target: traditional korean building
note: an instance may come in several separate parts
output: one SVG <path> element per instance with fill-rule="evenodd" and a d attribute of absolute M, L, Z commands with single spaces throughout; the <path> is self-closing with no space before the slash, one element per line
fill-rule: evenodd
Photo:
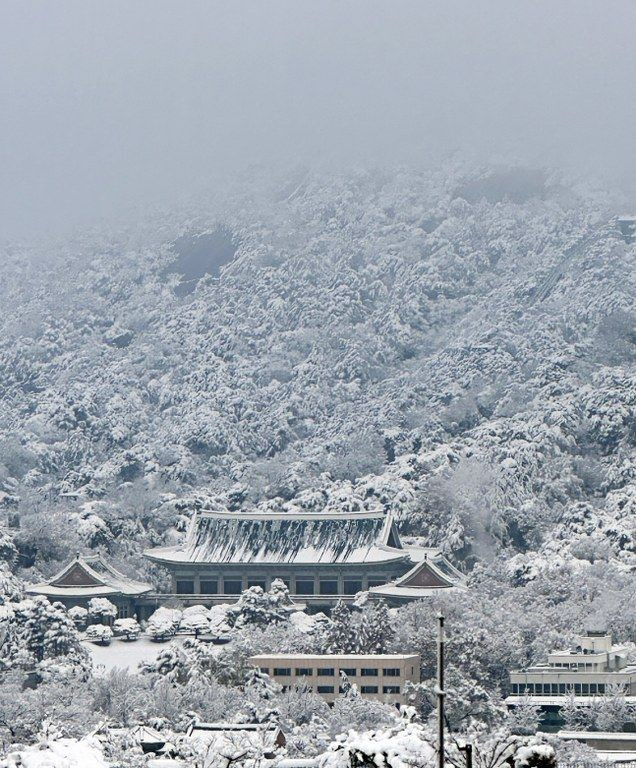
<path fill-rule="evenodd" d="M 33 595 L 43 595 L 52 601 L 59 601 L 68 607 L 79 606 L 86 607 L 91 598 L 106 598 L 118 607 L 118 618 L 131 617 L 137 613 L 138 601 L 144 595 L 148 595 L 152 589 L 151 585 L 133 580 L 117 570 L 97 554 L 83 556 L 79 554 L 49 581 L 27 586 L 26 593 Z"/>
<path fill-rule="evenodd" d="M 465 590 L 465 576 L 457 569 L 436 549 L 421 550 L 424 557 L 401 577 L 387 584 L 371 587 L 369 591 L 372 595 L 386 599 L 391 604 L 398 605 L 405 602 L 431 597 L 435 594 L 440 594 L 440 590 L 450 591 Z"/>
<path fill-rule="evenodd" d="M 187 602 L 207 603 L 224 602 L 235 599 L 248 587 L 259 586 L 268 590 L 273 579 L 282 579 L 287 585 L 292 596 L 309 605 L 329 606 L 339 599 L 352 600 L 357 593 L 388 585 L 398 589 L 413 589 L 418 582 L 428 581 L 427 596 L 438 587 L 447 588 L 453 579 L 462 580 L 457 571 L 438 553 L 431 561 L 431 576 L 427 565 L 422 572 L 414 570 L 431 550 L 404 547 L 391 514 L 379 512 L 325 513 L 258 513 L 212 511 L 195 514 L 183 545 L 158 548 L 145 553 L 149 559 L 168 568 L 172 578 L 172 592 Z M 404 587 L 397 580 L 410 572 L 413 581 Z M 410 599 L 420 598 L 420 593 L 413 593 Z M 439 575 L 443 566 L 446 570 L 444 576 Z"/>

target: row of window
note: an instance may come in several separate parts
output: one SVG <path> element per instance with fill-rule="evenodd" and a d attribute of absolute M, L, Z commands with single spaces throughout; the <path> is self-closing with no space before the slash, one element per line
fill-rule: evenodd
<path fill-rule="evenodd" d="M 335 686 L 331 685 L 317 685 L 315 691 L 319 694 L 335 694 Z M 363 694 L 379 694 L 379 686 L 367 685 L 369 686 L 361 686 L 359 691 Z M 389 685 L 382 687 L 382 694 L 400 694 L 400 686 Z M 343 686 L 339 686 L 337 691 L 341 694 L 345 693 Z M 283 690 L 288 690 L 290 686 L 283 686 Z"/>
<path fill-rule="evenodd" d="M 550 665 L 556 668 L 572 669 L 583 670 L 591 670 L 597 669 L 602 665 L 595 663 L 567 663 L 555 662 Z"/>
<path fill-rule="evenodd" d="M 340 672 L 344 673 L 348 677 L 356 677 L 359 671 L 361 677 L 377 677 L 379 674 L 379 668 L 373 668 L 340 668 Z M 273 675 L 276 677 L 288 677 L 292 675 L 292 668 L 288 667 L 273 667 Z M 294 670 L 295 676 L 300 677 L 312 677 L 315 669 L 307 667 L 299 667 Z M 331 677 L 335 676 L 336 672 L 335 668 L 325 668 L 319 667 L 315 671 L 316 676 Z M 382 673 L 385 677 L 399 677 L 401 673 L 400 668 L 383 668 Z M 261 671 L 265 674 L 269 674 L 269 667 L 260 667 Z"/>
<path fill-rule="evenodd" d="M 564 683 L 512 683 L 512 694 L 557 695 L 564 695 L 572 692 L 576 695 L 593 695 L 605 693 L 605 684 L 601 683 L 576 683 L 572 684 Z"/>
<path fill-rule="evenodd" d="M 294 594 L 303 595 L 340 595 L 338 579 L 318 580 L 316 593 L 315 579 L 308 579 L 296 578 Z M 220 579 L 200 579 L 200 594 L 211 595 L 219 594 L 234 595 L 240 594 L 244 588 L 242 579 L 223 578 L 223 591 L 220 591 Z M 176 579 L 176 593 L 184 595 L 195 594 L 195 583 L 193 579 Z M 345 579 L 343 583 L 343 594 L 354 595 L 363 590 L 363 581 L 359 579 Z M 266 580 L 247 580 L 247 587 L 259 586 L 266 590 Z M 368 587 L 383 585 L 387 581 L 380 579 L 368 579 Z M 291 592 L 291 580 L 283 580 Z"/>

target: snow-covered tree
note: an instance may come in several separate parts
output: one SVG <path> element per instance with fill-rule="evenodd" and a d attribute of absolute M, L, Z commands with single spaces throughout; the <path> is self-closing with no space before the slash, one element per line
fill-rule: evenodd
<path fill-rule="evenodd" d="M 104 645 L 110 644 L 113 636 L 113 631 L 109 626 L 101 624 L 92 624 L 87 626 L 85 633 L 86 639 L 97 644 Z"/>
<path fill-rule="evenodd" d="M 106 598 L 92 598 L 88 603 L 88 621 L 93 624 L 100 623 L 110 624 L 117 616 L 118 611 L 116 606 Z"/>

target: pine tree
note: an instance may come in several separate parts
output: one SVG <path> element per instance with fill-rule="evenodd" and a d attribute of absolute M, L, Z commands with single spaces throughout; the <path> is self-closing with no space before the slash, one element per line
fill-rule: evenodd
<path fill-rule="evenodd" d="M 269 675 L 263 672 L 258 667 L 251 667 L 245 675 L 245 680 L 244 687 L 246 692 L 254 693 L 263 700 L 270 700 L 280 693 L 281 689 L 270 677 Z"/>
<path fill-rule="evenodd" d="M 356 631 L 353 622 L 353 617 L 351 611 L 342 600 L 339 600 L 331 612 L 331 622 L 325 634 L 325 645 L 327 653 L 350 653 L 355 651 L 357 646 Z"/>
<path fill-rule="evenodd" d="M 395 632 L 386 601 L 382 600 L 372 601 L 372 604 L 363 611 L 367 618 L 366 636 L 365 639 L 366 643 L 365 652 L 372 653 L 387 653 L 390 643 L 395 639 Z"/>

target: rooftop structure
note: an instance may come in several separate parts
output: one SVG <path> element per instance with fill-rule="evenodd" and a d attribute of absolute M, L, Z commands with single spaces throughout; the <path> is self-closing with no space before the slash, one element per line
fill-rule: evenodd
<path fill-rule="evenodd" d="M 44 595 L 52 601 L 60 601 L 68 607 L 79 605 L 85 607 L 90 599 L 100 597 L 107 598 L 118 607 L 120 619 L 133 615 L 136 600 L 143 595 L 150 593 L 152 585 L 134 580 L 120 572 L 98 555 L 78 555 L 48 581 L 26 586 L 26 593 L 33 595 Z"/>
<path fill-rule="evenodd" d="M 246 588 L 257 585 L 267 590 L 275 578 L 283 579 L 292 594 L 308 604 L 332 604 L 340 598 L 351 599 L 359 592 L 390 583 L 400 591 L 397 580 L 427 556 L 428 550 L 404 547 L 391 514 L 380 512 L 320 513 L 267 513 L 212 511 L 196 513 L 183 545 L 157 548 L 144 553 L 149 559 L 164 566 L 171 572 L 173 592 L 187 601 L 188 594 L 197 602 L 226 602 L 237 597 Z M 446 576 L 437 581 L 431 576 L 428 594 L 435 586 L 448 587 L 453 578 L 459 578 L 458 572 L 447 563 Z M 444 558 L 438 552 L 433 559 L 436 575 L 443 567 Z M 414 593 L 415 598 L 425 595 Z"/>
<path fill-rule="evenodd" d="M 279 726 L 273 723 L 254 724 L 250 723 L 231 723 L 219 722 L 213 723 L 195 722 L 188 729 L 187 733 L 188 737 L 206 747 L 209 751 L 220 754 L 230 756 L 237 750 L 242 752 L 246 749 L 253 749 L 262 753 L 266 759 L 274 759 L 277 749 L 286 746 L 286 738 Z"/>
<path fill-rule="evenodd" d="M 406 703 L 404 685 L 408 682 L 420 682 L 420 657 L 416 654 L 384 654 L 380 655 L 364 654 L 262 654 L 251 657 L 249 661 L 285 689 L 300 685 L 307 686 L 331 704 L 344 691 L 345 677 L 349 684 L 356 685 L 362 697 L 398 704 Z"/>
<path fill-rule="evenodd" d="M 424 550 L 424 557 L 402 576 L 394 581 L 384 585 L 373 587 L 369 590 L 373 595 L 387 599 L 391 603 L 397 604 L 411 600 L 422 599 L 437 594 L 442 590 L 456 591 L 465 589 L 465 578 L 443 555 L 436 550 Z"/>

